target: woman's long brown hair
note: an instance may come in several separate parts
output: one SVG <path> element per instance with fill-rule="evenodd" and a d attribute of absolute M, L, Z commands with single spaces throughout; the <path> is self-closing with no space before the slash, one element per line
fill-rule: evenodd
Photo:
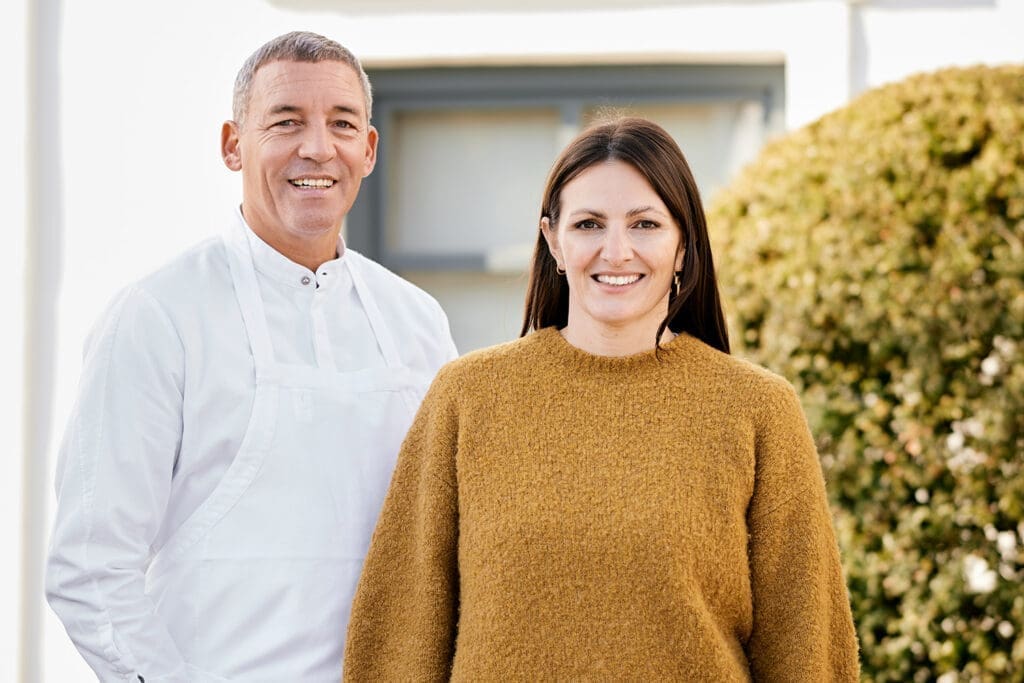
<path fill-rule="evenodd" d="M 655 339 L 657 345 L 666 328 L 676 333 L 687 333 L 728 354 L 730 347 L 715 274 L 704 212 L 696 182 L 681 150 L 669 134 L 656 124 L 645 119 L 630 117 L 596 125 L 584 131 L 568 145 L 556 161 L 549 175 L 544 192 L 540 217 L 549 219 L 552 229 L 556 229 L 560 211 L 560 196 L 564 187 L 587 168 L 612 159 L 628 163 L 639 171 L 661 198 L 681 229 L 681 245 L 685 250 L 679 287 L 671 292 L 667 316 L 660 324 Z M 531 268 L 521 335 L 550 326 L 563 327 L 568 323 L 569 290 L 567 280 L 556 271 L 557 265 L 539 228 Z"/>

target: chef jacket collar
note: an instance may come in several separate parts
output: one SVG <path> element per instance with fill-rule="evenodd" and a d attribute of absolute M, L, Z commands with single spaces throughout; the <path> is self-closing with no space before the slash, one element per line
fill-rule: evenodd
<path fill-rule="evenodd" d="M 347 278 L 339 277 L 345 273 L 343 262 L 345 250 L 344 240 L 339 233 L 337 251 L 338 257 L 322 264 L 315 273 L 304 266 L 289 259 L 261 239 L 249 226 L 242 215 L 240 205 L 235 211 L 238 218 L 245 226 L 255 269 L 261 273 L 280 283 L 299 289 L 311 288 L 315 283 L 318 287 L 332 286 Z"/>

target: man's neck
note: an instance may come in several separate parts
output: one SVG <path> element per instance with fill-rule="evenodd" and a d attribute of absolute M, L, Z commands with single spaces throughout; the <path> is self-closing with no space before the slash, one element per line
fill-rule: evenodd
<path fill-rule="evenodd" d="M 245 216 L 243 211 L 243 218 L 252 232 L 264 242 L 286 258 L 315 272 L 323 263 L 333 260 L 339 256 L 340 229 L 328 229 L 303 235 L 297 235 L 285 230 L 270 230 Z"/>
<path fill-rule="evenodd" d="M 278 234 L 267 236 L 262 235 L 257 232 L 258 236 L 276 251 L 295 263 L 299 264 L 314 272 L 324 263 L 337 258 L 338 254 L 338 233 L 328 234 L 322 239 L 284 239 Z"/>

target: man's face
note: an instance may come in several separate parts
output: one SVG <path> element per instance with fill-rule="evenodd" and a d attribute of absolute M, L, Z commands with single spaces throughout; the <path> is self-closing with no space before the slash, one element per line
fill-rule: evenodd
<path fill-rule="evenodd" d="M 225 122 L 222 134 L 222 155 L 228 168 L 242 171 L 243 183 L 242 213 L 252 229 L 275 247 L 328 239 L 336 234 L 356 198 L 362 179 L 372 171 L 376 157 L 377 131 L 368 124 L 365 101 L 359 78 L 353 69 L 340 61 L 317 62 L 275 61 L 262 66 L 254 76 L 247 113 L 240 126 L 234 122 Z"/>

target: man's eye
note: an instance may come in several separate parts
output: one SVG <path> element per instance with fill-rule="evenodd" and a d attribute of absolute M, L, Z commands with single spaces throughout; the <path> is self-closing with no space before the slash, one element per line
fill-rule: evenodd
<path fill-rule="evenodd" d="M 343 120 L 339 120 L 334 122 L 334 126 L 340 128 L 346 128 L 350 129 L 355 127 L 350 122 Z"/>
<path fill-rule="evenodd" d="M 291 119 L 279 121 L 272 124 L 276 127 L 291 127 L 298 124 L 295 120 Z"/>

